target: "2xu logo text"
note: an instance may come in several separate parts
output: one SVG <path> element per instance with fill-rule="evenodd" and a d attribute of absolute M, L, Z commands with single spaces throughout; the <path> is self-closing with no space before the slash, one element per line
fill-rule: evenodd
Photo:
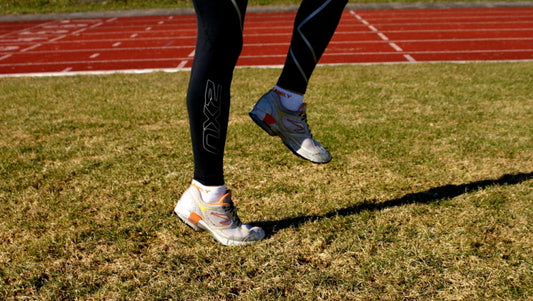
<path fill-rule="evenodd" d="M 208 79 L 205 94 L 203 113 L 206 119 L 203 124 L 203 146 L 206 151 L 210 153 L 217 154 L 219 150 L 216 146 L 221 134 L 219 119 L 221 107 L 221 85 L 217 85 L 212 81 Z"/>

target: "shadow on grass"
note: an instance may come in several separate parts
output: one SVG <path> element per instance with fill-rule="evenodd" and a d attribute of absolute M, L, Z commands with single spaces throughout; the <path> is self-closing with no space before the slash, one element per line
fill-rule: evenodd
<path fill-rule="evenodd" d="M 460 195 L 496 185 L 511 185 L 518 184 L 533 178 L 533 172 L 529 173 L 509 174 L 504 175 L 498 179 L 490 180 L 484 180 L 458 185 L 447 185 L 430 189 L 422 192 L 414 193 L 410 193 L 398 198 L 379 203 L 375 203 L 367 202 L 331 212 L 321 215 L 303 216 L 273 221 L 254 222 L 253 224 L 262 227 L 265 231 L 268 238 L 281 229 L 292 227 L 297 227 L 308 222 L 339 216 L 347 216 L 356 214 L 365 211 L 378 211 L 387 208 L 395 207 L 410 204 L 426 204 L 440 201 L 456 197 Z"/>

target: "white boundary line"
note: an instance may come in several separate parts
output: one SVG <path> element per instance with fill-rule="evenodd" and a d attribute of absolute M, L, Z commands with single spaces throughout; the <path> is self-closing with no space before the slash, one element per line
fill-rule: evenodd
<path fill-rule="evenodd" d="M 89 75 L 98 75 L 121 74 L 143 74 L 157 72 L 166 72 L 171 73 L 185 71 L 190 71 L 190 68 L 155 68 L 151 69 L 135 69 L 113 70 L 89 71 L 78 71 L 70 72 L 66 70 L 59 72 L 52 72 L 30 73 L 6 74 L 0 74 L 0 78 L 11 77 L 55 77 L 66 76 Z"/>
<path fill-rule="evenodd" d="M 178 72 L 189 72 L 192 68 L 189 67 L 185 68 L 164 68 L 142 69 L 107 70 L 97 71 L 79 71 L 69 72 L 67 69 L 60 72 L 24 73 L 10 74 L 0 74 L 0 78 L 21 77 L 56 77 L 69 76 L 92 75 L 130 74 L 145 74 L 157 72 L 175 73 Z M 412 62 L 408 61 L 394 62 L 379 62 L 357 63 L 343 63 L 319 64 L 318 67 L 327 66 L 360 66 L 383 65 L 420 64 L 462 64 L 497 63 L 510 63 L 533 62 L 533 59 L 525 59 L 523 60 L 476 60 L 438 61 L 422 61 Z M 283 65 L 252 65 L 248 66 L 237 66 L 236 69 L 279 69 L 283 68 Z"/>
<path fill-rule="evenodd" d="M 386 35 L 371 24 L 366 20 L 359 15 L 353 10 L 350 10 L 349 13 L 359 21 L 366 26 L 373 32 L 379 36 L 383 41 L 389 44 L 389 46 L 393 48 L 396 52 L 401 53 L 406 60 L 410 62 L 416 62 L 416 61 L 409 53 L 405 53 L 403 49 L 395 43 L 391 41 L 390 40 Z"/>

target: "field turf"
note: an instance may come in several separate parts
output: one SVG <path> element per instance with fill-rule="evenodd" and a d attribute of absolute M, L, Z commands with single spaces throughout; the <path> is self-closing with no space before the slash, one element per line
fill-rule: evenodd
<path fill-rule="evenodd" d="M 531 300 L 533 296 L 533 180 L 533 62 L 499 63 L 371 65 L 318 67 L 314 75 L 307 95 L 309 122 L 316 138 L 332 152 L 333 162 L 317 166 L 295 157 L 274 137 L 270 137 L 253 124 L 247 113 L 258 97 L 273 85 L 280 69 L 238 69 L 235 74 L 226 159 L 227 184 L 232 191 L 242 220 L 265 227 L 268 238 L 254 245 L 236 248 L 220 246 L 206 233 L 195 233 L 172 215 L 173 206 L 192 178 L 192 159 L 185 102 L 188 72 L 33 78 L 0 78 L 0 300 L 483 300 Z"/>

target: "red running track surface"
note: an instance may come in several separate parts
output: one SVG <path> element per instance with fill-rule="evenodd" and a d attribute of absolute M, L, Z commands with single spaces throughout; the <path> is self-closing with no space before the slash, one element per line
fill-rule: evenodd
<path fill-rule="evenodd" d="M 319 64 L 353 64 L 452 61 L 482 61 L 533 60 L 533 7 L 503 8 L 412 9 L 345 11 L 338 28 L 328 48 L 321 59 Z M 196 27 L 194 15 L 177 15 L 173 16 L 129 17 L 90 19 L 75 19 L 44 21 L 0 22 L 0 76 L 33 75 L 52 75 L 123 71 L 134 72 L 145 72 L 153 70 L 188 70 L 191 66 L 194 51 Z M 283 64 L 290 41 L 294 12 L 276 13 L 247 13 L 244 31 L 244 46 L 237 66 L 278 66 Z"/>

